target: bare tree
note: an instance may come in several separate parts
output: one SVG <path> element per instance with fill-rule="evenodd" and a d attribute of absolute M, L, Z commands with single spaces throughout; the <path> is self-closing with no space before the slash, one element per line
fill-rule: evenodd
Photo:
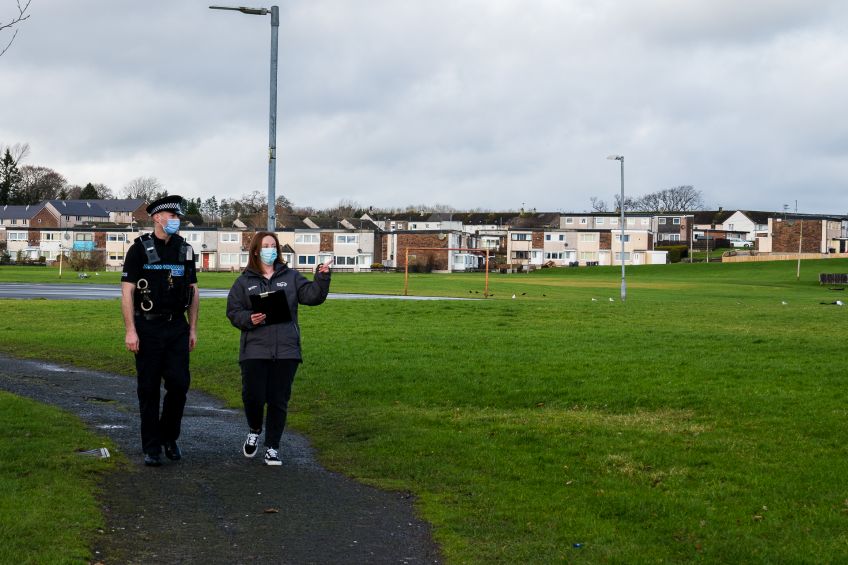
<path fill-rule="evenodd" d="M 594 212 L 608 212 L 608 208 L 606 202 L 594 196 L 590 198 L 591 210 Z"/>
<path fill-rule="evenodd" d="M 32 0 L 28 0 L 22 5 L 20 0 L 17 0 L 17 15 L 13 16 L 12 19 L 6 22 L 0 22 L 0 32 L 14 29 L 14 32 L 11 38 L 0 53 L 0 57 L 8 50 L 18 33 L 17 24 L 29 18 L 30 14 L 26 14 Z"/>
<path fill-rule="evenodd" d="M 115 198 L 113 191 L 106 185 L 102 183 L 94 183 L 93 186 L 97 194 L 97 198 L 102 200 L 111 199 Z"/>
<path fill-rule="evenodd" d="M 689 211 L 700 210 L 704 208 L 703 198 L 701 192 L 697 190 L 691 185 L 681 185 L 661 191 L 664 199 L 664 209 L 668 211 L 676 211 L 685 212 Z"/>
<path fill-rule="evenodd" d="M 341 199 L 336 207 L 330 208 L 323 211 L 324 215 L 335 217 L 349 217 L 354 216 L 356 211 L 362 208 L 360 204 L 352 200 L 346 199 Z"/>
<path fill-rule="evenodd" d="M 160 182 L 154 177 L 137 177 L 129 182 L 122 190 L 122 194 L 125 198 L 132 199 L 140 199 L 148 202 L 154 200 L 156 195 L 162 192 L 163 188 Z"/>
<path fill-rule="evenodd" d="M 45 200 L 57 199 L 67 185 L 66 179 L 60 174 L 54 170 L 46 167 L 26 165 L 20 168 L 21 178 L 21 183 L 18 198 L 24 204 L 35 204 Z"/>
<path fill-rule="evenodd" d="M 624 211 L 634 211 L 639 209 L 638 200 L 630 197 L 625 196 L 624 201 Z M 614 197 L 614 204 L 615 212 L 621 212 L 621 196 L 617 194 Z"/>
<path fill-rule="evenodd" d="M 661 190 L 641 196 L 638 200 L 638 209 L 642 211 L 671 212 L 685 212 L 689 211 L 700 210 L 704 208 L 702 193 L 694 188 L 692 185 L 682 185 Z"/>
<path fill-rule="evenodd" d="M 15 165 L 19 165 L 21 161 L 29 155 L 30 149 L 30 145 L 27 143 L 17 143 L 9 145 L 0 144 L 0 154 L 3 154 L 8 151 Z"/>

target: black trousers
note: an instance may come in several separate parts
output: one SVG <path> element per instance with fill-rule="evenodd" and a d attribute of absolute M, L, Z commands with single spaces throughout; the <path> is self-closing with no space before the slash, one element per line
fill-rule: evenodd
<path fill-rule="evenodd" d="M 136 317 L 135 322 L 140 344 L 138 352 L 135 357 L 138 380 L 137 391 L 140 409 L 142 448 L 146 454 L 160 454 L 163 442 L 178 439 L 188 390 L 190 385 L 189 358 L 189 326 L 184 316 L 177 315 L 172 319 L 147 320 L 142 317 Z M 160 385 L 164 379 L 165 393 L 160 416 Z"/>
<path fill-rule="evenodd" d="M 251 430 L 261 433 L 263 426 L 263 413 L 267 404 L 267 414 L 265 414 L 265 446 L 279 450 L 280 440 L 286 423 L 288 406 L 291 395 L 293 381 L 299 364 L 299 360 L 291 359 L 276 360 L 252 359 L 240 361 L 242 376 L 242 396 L 246 418 Z"/>

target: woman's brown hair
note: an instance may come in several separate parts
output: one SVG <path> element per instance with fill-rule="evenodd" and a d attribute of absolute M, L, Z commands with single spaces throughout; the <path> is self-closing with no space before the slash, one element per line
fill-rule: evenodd
<path fill-rule="evenodd" d="M 274 262 L 274 265 L 283 264 L 281 257 L 281 253 L 279 241 L 275 233 L 266 231 L 259 231 L 254 236 L 249 246 L 247 268 L 258 273 L 263 273 L 262 261 L 259 255 L 263 239 L 270 236 L 274 239 L 277 252 L 277 257 Z"/>

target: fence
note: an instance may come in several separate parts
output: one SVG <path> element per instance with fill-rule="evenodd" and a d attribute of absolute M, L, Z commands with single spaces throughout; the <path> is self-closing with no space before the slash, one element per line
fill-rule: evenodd
<path fill-rule="evenodd" d="M 799 260 L 799 253 L 758 253 L 754 254 L 744 254 L 724 255 L 721 260 L 728 263 L 743 262 L 772 261 L 795 260 Z M 804 260 L 811 259 L 825 259 L 848 258 L 848 253 L 800 253 L 800 259 Z"/>

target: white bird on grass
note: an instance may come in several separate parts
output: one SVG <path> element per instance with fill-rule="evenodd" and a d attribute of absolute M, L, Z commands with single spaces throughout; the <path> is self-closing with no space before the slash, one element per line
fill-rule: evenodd
<path fill-rule="evenodd" d="M 609 299 L 609 302 L 614 302 L 614 300 L 611 296 Z"/>
<path fill-rule="evenodd" d="M 514 293 L 512 296 L 512 299 L 515 299 L 516 297 L 516 296 Z"/>
<path fill-rule="evenodd" d="M 782 301 L 781 304 L 783 305 L 787 305 L 789 304 L 785 301 Z"/>

